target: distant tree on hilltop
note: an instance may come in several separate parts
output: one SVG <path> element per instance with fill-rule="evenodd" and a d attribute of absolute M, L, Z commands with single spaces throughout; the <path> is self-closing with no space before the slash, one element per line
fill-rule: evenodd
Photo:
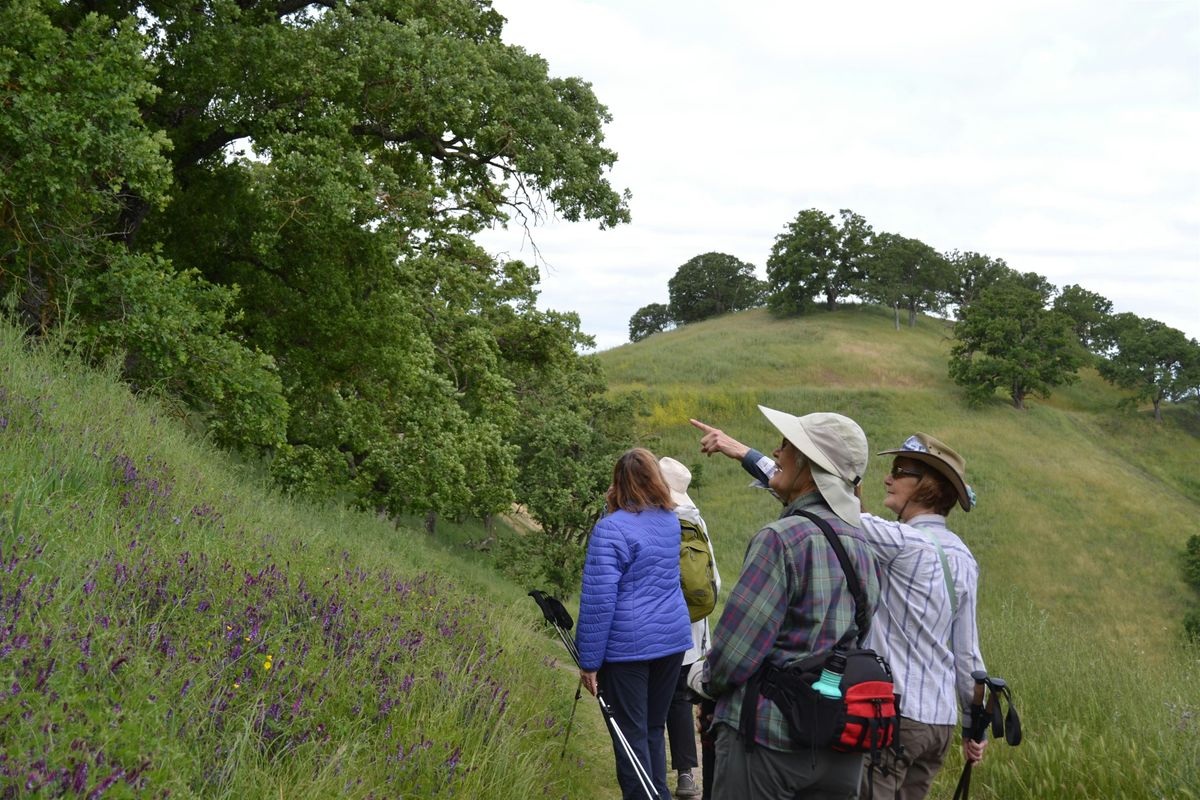
<path fill-rule="evenodd" d="M 1075 381 L 1084 356 L 1071 327 L 1071 318 L 1047 306 L 1053 287 L 1035 273 L 1024 273 L 1004 280 L 987 289 L 965 310 L 955 328 L 956 343 L 952 348 L 949 369 L 950 377 L 963 388 L 972 402 L 983 402 L 999 388 L 1007 392 L 1015 408 L 1024 409 L 1025 398 L 1030 395 L 1047 396 L 1054 387 Z"/>
<path fill-rule="evenodd" d="M 962 252 L 955 250 L 943 255 L 951 270 L 951 285 L 947 295 L 948 302 L 956 306 L 960 317 L 962 310 L 971 304 L 982 292 L 1002 279 L 1015 273 L 1003 260 L 972 251 Z"/>
<path fill-rule="evenodd" d="M 674 323 L 670 309 L 666 304 L 658 303 L 651 303 L 637 310 L 631 317 L 629 323 L 629 338 L 631 342 L 637 342 L 655 333 L 669 329 Z"/>
<path fill-rule="evenodd" d="M 1067 285 L 1055 300 L 1053 305 L 1054 309 L 1068 315 L 1072 320 L 1072 327 L 1082 346 L 1092 353 L 1098 353 L 1103 347 L 1101 332 L 1112 313 L 1113 305 L 1107 298 L 1076 285 Z"/>
<path fill-rule="evenodd" d="M 833 310 L 839 297 L 852 292 L 861 281 L 874 232 L 863 216 L 846 209 L 840 210 L 841 224 L 835 223 L 833 215 L 816 209 L 808 209 L 800 212 L 783 233 L 777 236 L 767 263 L 767 270 L 770 293 L 768 304 L 776 313 L 799 314 L 809 309 L 816 295 L 824 295 L 826 310 Z"/>
<path fill-rule="evenodd" d="M 668 284 L 670 300 L 670 313 L 674 321 L 680 324 L 695 322 L 732 311 L 742 310 L 762 305 L 765 285 L 754 274 L 754 266 L 725 253 L 709 252 L 692 258 L 680 266 Z"/>
<path fill-rule="evenodd" d="M 864 298 L 894 307 L 895 313 L 895 325 L 898 331 L 900 325 L 899 310 L 904 307 L 908 312 L 908 326 L 914 328 L 919 311 L 942 309 L 953 279 L 951 269 L 945 258 L 932 247 L 918 240 L 889 233 L 881 233 L 874 238 L 860 290 Z"/>

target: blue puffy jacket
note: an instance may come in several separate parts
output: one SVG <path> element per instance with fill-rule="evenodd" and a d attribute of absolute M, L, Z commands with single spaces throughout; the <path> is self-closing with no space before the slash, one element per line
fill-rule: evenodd
<path fill-rule="evenodd" d="M 679 553 L 680 527 L 678 519 L 672 511 L 653 509 L 637 513 L 619 510 L 601 519 L 594 528 L 587 548 L 576 640 L 582 669 L 595 671 L 605 662 L 622 662 L 648 660 L 687 650 L 692 644 L 689 615 L 680 585 Z"/>

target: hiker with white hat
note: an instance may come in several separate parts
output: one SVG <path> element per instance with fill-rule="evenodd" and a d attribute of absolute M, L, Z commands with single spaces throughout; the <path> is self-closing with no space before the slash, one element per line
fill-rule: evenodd
<path fill-rule="evenodd" d="M 711 635 L 708 615 L 692 623 L 692 647 L 684 654 L 683 663 L 668 713 L 667 728 L 671 765 L 677 774 L 674 796 L 678 798 L 692 798 L 711 794 L 712 754 L 706 750 L 702 771 L 702 783 L 697 782 L 691 771 L 701 766 L 696 747 L 696 728 L 693 715 L 693 693 L 686 683 L 691 665 L 704 658 L 711 646 Z M 697 532 L 704 540 L 712 568 L 716 593 L 720 591 L 720 578 L 706 524 L 693 500 L 688 493 L 692 478 L 691 471 L 682 463 L 672 457 L 661 457 L 659 466 L 670 492 L 675 514 L 688 529 Z"/>
<path fill-rule="evenodd" d="M 925 797 L 945 759 L 961 711 L 967 721 L 974 683 L 971 672 L 985 669 L 980 652 L 976 619 L 978 565 L 965 543 L 947 527 L 946 518 L 956 504 L 968 513 L 975 505 L 976 496 L 966 480 L 964 459 L 945 443 L 925 433 L 914 433 L 898 448 L 878 453 L 893 456 L 893 464 L 883 480 L 886 492 L 884 506 L 897 515 L 898 522 L 863 513 L 860 526 L 882 570 L 882 597 L 865 644 L 889 660 L 902 699 L 899 756 L 894 749 L 885 754 L 885 769 L 864 776 L 863 794 L 912 800 Z M 737 460 L 764 486 L 782 466 L 706 423 L 690 421 L 704 432 L 700 448 L 707 454 L 719 452 Z M 975 742 L 963 734 L 964 759 L 973 763 L 981 760 L 986 742 Z"/>
<path fill-rule="evenodd" d="M 814 513 L 832 528 L 862 582 L 871 611 L 880 597 L 879 571 L 862 532 L 856 489 L 868 461 L 867 440 L 861 428 L 851 419 L 836 413 L 816 413 L 799 417 L 759 405 L 760 410 L 785 438 L 773 454 L 778 468 L 769 478 L 769 487 L 785 506 L 780 518 L 759 530 L 749 542 L 740 575 L 713 633 L 713 645 L 705 664 L 701 687 L 716 700 L 715 721 L 717 757 L 714 796 L 719 800 L 786 797 L 847 797 L 855 795 L 862 767 L 863 754 L 795 747 L 780 707 L 762 695 L 753 708 L 754 725 L 740 736 L 746 685 L 768 662 L 777 667 L 832 648 L 855 624 L 855 600 L 845 586 L 843 568 L 818 525 L 798 512 Z"/>

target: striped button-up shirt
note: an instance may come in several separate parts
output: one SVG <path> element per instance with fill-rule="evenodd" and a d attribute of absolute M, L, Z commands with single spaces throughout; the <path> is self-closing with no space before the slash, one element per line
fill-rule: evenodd
<path fill-rule="evenodd" d="M 791 512 L 802 507 L 826 519 L 842 542 L 863 583 L 871 611 L 879 600 L 879 573 L 861 531 L 846 524 L 833 513 L 817 493 L 800 496 L 785 509 L 780 519 L 760 530 L 749 542 L 741 573 L 713 633 L 713 646 L 707 660 L 707 690 L 717 701 L 714 721 L 738 729 L 746 683 L 768 659 L 779 666 L 831 648 L 853 624 L 855 605 L 836 554 L 814 522 Z M 772 701 L 759 698 L 755 739 L 759 744 L 777 750 L 794 750 L 782 715 Z"/>
<path fill-rule="evenodd" d="M 882 597 L 868 636 L 867 645 L 884 655 L 892 667 L 904 717 L 928 724 L 953 724 L 959 721 L 958 709 L 968 710 L 973 687 L 971 671 L 985 669 L 980 653 L 976 620 L 978 565 L 962 540 L 946 528 L 946 517 L 934 514 L 917 515 L 904 524 L 865 514 L 861 516 L 863 532 L 882 569 Z M 940 544 L 950 568 L 950 581 L 957 598 L 957 612 L 952 612 L 948 587 L 935 541 Z"/>

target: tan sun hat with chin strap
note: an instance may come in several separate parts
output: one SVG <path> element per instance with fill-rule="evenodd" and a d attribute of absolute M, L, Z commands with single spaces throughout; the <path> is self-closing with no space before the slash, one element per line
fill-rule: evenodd
<path fill-rule="evenodd" d="M 806 457 L 812 466 L 812 475 L 821 495 L 838 517 L 855 528 L 861 527 L 861 504 L 854 489 L 861 481 L 869 459 L 867 439 L 861 427 L 853 420 L 840 414 L 825 412 L 812 413 L 799 417 L 760 405 L 759 409 L 775 428 Z"/>
<path fill-rule="evenodd" d="M 897 449 L 881 451 L 878 455 L 890 455 L 902 456 L 923 463 L 934 469 L 951 483 L 957 492 L 960 506 L 968 513 L 976 502 L 974 493 L 965 478 L 965 460 L 957 452 L 941 441 L 925 433 L 918 432 L 911 436 Z"/>

